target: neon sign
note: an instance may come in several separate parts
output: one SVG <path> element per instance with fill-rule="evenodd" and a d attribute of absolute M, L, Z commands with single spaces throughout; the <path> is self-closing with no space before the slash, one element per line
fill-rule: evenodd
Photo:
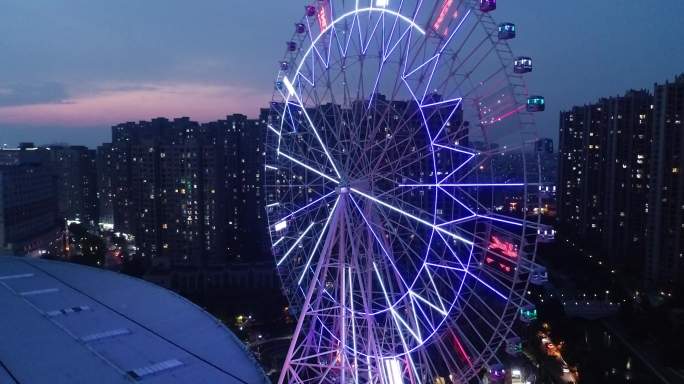
<path fill-rule="evenodd" d="M 437 33 L 445 37 L 448 33 L 448 26 L 444 26 L 446 20 L 449 15 L 454 2 L 454 0 L 444 0 L 442 4 L 435 20 L 432 26 L 433 30 Z M 455 18 L 459 15 L 456 9 L 453 13 L 452 17 Z"/>
<path fill-rule="evenodd" d="M 496 236 L 492 235 L 488 249 L 492 251 L 498 251 L 502 255 L 511 258 L 517 258 L 518 254 L 517 246 L 510 242 L 501 240 Z"/>
<path fill-rule="evenodd" d="M 506 263 L 500 262 L 497 263 L 494 259 L 490 257 L 486 257 L 484 262 L 488 265 L 495 265 L 501 270 L 507 273 L 509 273 L 512 271 L 512 267 Z"/>
<path fill-rule="evenodd" d="M 327 0 L 320 3 L 322 4 L 319 7 L 317 14 L 317 20 L 321 31 L 325 30 L 329 25 L 329 1 Z"/>

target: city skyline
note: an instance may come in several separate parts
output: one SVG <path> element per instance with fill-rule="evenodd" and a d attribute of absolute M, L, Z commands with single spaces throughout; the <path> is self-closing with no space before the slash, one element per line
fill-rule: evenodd
<path fill-rule="evenodd" d="M 5 1 L 12 12 L 0 14 L 0 49 L 6 52 L 0 76 L 0 143 L 13 146 L 23 141 L 37 141 L 37 145 L 62 142 L 93 147 L 105 142 L 111 126 L 128 121 L 148 120 L 160 116 L 171 118 L 186 116 L 201 123 L 223 118 L 233 113 L 243 113 L 253 118 L 270 99 L 277 63 L 273 58 L 279 56 L 290 34 L 283 34 L 301 9 L 291 4 L 271 4 L 269 13 L 247 1 L 225 4 L 210 1 L 198 7 L 176 2 L 108 5 L 73 2 L 59 7 L 48 2 Z M 676 17 L 684 10 L 684 3 L 673 3 L 666 7 L 648 7 L 633 3 L 616 5 L 603 2 L 580 1 L 565 3 L 535 1 L 523 7 L 502 1 L 497 12 L 501 20 L 514 20 L 525 27 L 511 44 L 515 51 L 533 57 L 535 75 L 529 79 L 529 92 L 544 94 L 549 101 L 546 113 L 538 115 L 540 134 L 556 139 L 557 113 L 574 105 L 591 102 L 603 96 L 620 94 L 626 89 L 647 89 L 672 78 L 682 70 L 676 65 L 684 60 L 684 52 L 674 50 L 679 30 L 684 32 Z M 260 42 L 255 49 L 241 44 L 245 35 Z M 164 19 L 163 23 L 145 23 L 153 17 Z M 187 22 L 193 28 L 174 28 Z M 659 20 L 656 29 L 648 20 Z"/>
<path fill-rule="evenodd" d="M 684 195 L 684 50 L 679 49 L 684 1 L 667 3 L 527 0 L 301 0 L 283 2 L 244 0 L 119 0 L 0 0 L 0 297 L 10 316 L 0 316 L 0 371 L 0 383 L 64 384 L 102 382 L 329 384 L 413 384 L 674 383 L 684 379 Z"/>

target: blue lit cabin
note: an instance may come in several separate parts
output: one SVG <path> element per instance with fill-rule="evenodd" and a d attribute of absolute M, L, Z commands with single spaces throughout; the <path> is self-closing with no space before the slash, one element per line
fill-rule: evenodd
<path fill-rule="evenodd" d="M 521 337 L 511 337 L 513 338 L 506 339 L 506 353 L 513 356 L 517 355 L 522 352 L 522 342 L 520 338 Z"/>
<path fill-rule="evenodd" d="M 293 41 L 289 41 L 287 44 L 287 47 L 288 51 L 293 52 L 297 50 L 297 43 Z"/>
<path fill-rule="evenodd" d="M 312 17 L 316 15 L 316 7 L 312 5 L 308 5 L 305 7 L 306 13 L 306 14 L 308 17 Z"/>
<path fill-rule="evenodd" d="M 289 62 L 285 61 L 282 61 L 280 64 L 280 69 L 283 71 L 287 71 L 289 68 Z"/>
<path fill-rule="evenodd" d="M 530 96 L 527 100 L 527 107 L 526 107 L 528 112 L 537 112 L 544 111 L 545 109 L 545 100 L 543 96 Z"/>
<path fill-rule="evenodd" d="M 493 381 L 498 382 L 504 380 L 506 376 L 506 372 L 505 368 L 502 364 L 498 363 L 491 365 L 488 370 L 488 375 L 490 380 Z"/>
<path fill-rule="evenodd" d="M 541 266 L 542 265 L 535 264 L 533 267 L 531 272 L 530 283 L 534 285 L 542 285 L 548 282 L 548 273 L 545 267 Z"/>
<path fill-rule="evenodd" d="M 532 304 L 528 304 L 520 308 L 520 320 L 525 323 L 529 323 L 537 319 L 537 311 L 536 307 Z"/>
<path fill-rule="evenodd" d="M 532 63 L 532 59 L 529 57 L 519 57 L 514 60 L 514 73 L 518 73 L 519 74 L 531 72 L 533 68 Z"/>
<path fill-rule="evenodd" d="M 501 40 L 507 40 L 512 39 L 516 37 L 516 29 L 515 24 L 506 22 L 508 23 L 505 23 L 499 24 L 498 29 L 498 38 Z"/>
<path fill-rule="evenodd" d="M 301 34 L 305 33 L 306 32 L 306 28 L 305 24 L 301 23 L 296 23 L 295 26 L 296 33 Z"/>
<path fill-rule="evenodd" d="M 480 11 L 484 12 L 488 12 L 492 11 L 496 9 L 496 0 L 480 0 Z"/>

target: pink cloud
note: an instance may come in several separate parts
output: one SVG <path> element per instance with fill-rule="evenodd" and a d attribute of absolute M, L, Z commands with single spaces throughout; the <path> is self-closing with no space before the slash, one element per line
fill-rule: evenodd
<path fill-rule="evenodd" d="M 200 84 L 144 84 L 135 86 L 123 85 L 107 88 L 103 91 L 95 94 L 84 94 L 76 96 L 62 103 L 57 103 L 0 107 L 0 122 L 18 124 L 49 124 L 79 126 L 110 125 L 127 121 L 147 120 L 159 116 L 170 117 L 188 116 L 195 120 L 202 122 L 220 119 L 231 113 L 241 113 L 256 117 L 259 108 L 267 106 L 271 95 L 248 88 Z"/>

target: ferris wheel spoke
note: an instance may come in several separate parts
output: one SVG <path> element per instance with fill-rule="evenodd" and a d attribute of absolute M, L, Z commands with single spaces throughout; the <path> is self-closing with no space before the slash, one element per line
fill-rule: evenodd
<path fill-rule="evenodd" d="M 328 225 L 329 225 L 332 218 L 336 211 L 340 198 L 338 196 L 334 204 L 316 241 L 313 247 L 305 265 L 299 278 L 297 284 L 300 286 L 304 278 L 310 267 L 310 265 L 319 246 L 321 241 L 327 232 Z"/>
<path fill-rule="evenodd" d="M 295 89 L 293 85 L 287 77 L 283 77 L 283 81 L 289 93 L 289 96 L 294 96 L 298 103 L 308 123 L 310 128 L 314 134 L 326 156 L 330 162 L 330 164 L 338 178 L 341 177 L 339 172 L 334 162 L 321 138 L 306 109 L 303 103 Z"/>
<path fill-rule="evenodd" d="M 479 295 L 475 294 L 471 296 L 471 300 L 467 301 L 464 306 L 472 310 L 480 320 L 480 322 L 486 324 L 489 328 L 489 340 L 485 337 L 483 337 L 487 345 L 491 345 L 490 340 L 498 336 L 503 340 L 506 336 L 507 330 L 501 328 L 501 320 L 496 310 L 492 308 L 490 304 L 485 299 Z M 508 300 L 506 305 L 512 305 Z"/>
<path fill-rule="evenodd" d="M 311 208 L 315 208 L 318 204 L 324 202 L 328 197 L 337 192 L 333 190 L 322 196 L 301 207 L 281 218 L 275 221 L 276 223 L 283 222 L 301 213 L 306 213 Z"/>
<path fill-rule="evenodd" d="M 447 174 L 447 175 L 440 179 L 441 180 L 437 183 L 439 184 L 443 183 L 450 178 L 467 165 L 468 165 L 476 155 L 471 153 L 468 153 L 469 157 L 468 159 L 464 161 L 454 169 Z M 435 144 L 435 146 L 440 146 L 436 144 Z"/>
<path fill-rule="evenodd" d="M 431 263 L 427 263 L 427 265 L 437 268 L 442 268 L 452 270 L 459 272 L 463 272 L 474 279 L 483 286 L 485 287 L 495 294 L 500 298 L 504 300 L 508 300 L 508 296 L 507 296 L 500 292 L 491 285 L 483 280 L 473 273 L 467 268 L 455 267 L 450 266 Z"/>
<path fill-rule="evenodd" d="M 399 184 L 398 187 L 419 188 L 455 188 L 478 187 L 518 187 L 535 186 L 535 184 L 525 183 L 445 183 L 429 184 L 431 183 L 423 184 Z"/>
<path fill-rule="evenodd" d="M 316 223 L 311 223 L 302 233 L 279 260 L 277 261 L 276 266 L 280 266 L 287 258 L 292 251 L 297 247 L 304 237 L 311 229 L 314 225 Z"/>
<path fill-rule="evenodd" d="M 330 181 L 336 184 L 339 184 L 339 181 L 332 177 L 308 165 L 301 161 L 296 159 L 288 154 L 278 151 L 278 155 L 283 157 L 296 164 Z"/>
<path fill-rule="evenodd" d="M 403 210 L 378 199 L 357 189 L 352 187 L 350 190 L 355 193 L 363 197 L 376 203 L 381 206 L 400 214 L 428 227 L 445 234 L 453 238 L 463 242 L 467 244 L 473 244 L 473 242 L 466 239 L 456 234 L 446 230 L 418 217 Z"/>
<path fill-rule="evenodd" d="M 386 305 L 390 308 L 390 312 L 391 316 L 399 329 L 398 333 L 400 337 L 405 351 L 408 352 L 410 349 L 400 329 L 403 328 L 407 330 L 410 334 L 418 343 L 422 343 L 423 341 L 419 336 L 416 331 L 405 321 L 397 311 L 393 309 L 393 302 L 390 298 L 385 286 L 382 276 L 379 271 L 377 267 L 376 263 L 373 263 L 374 271 L 386 302 Z M 406 355 L 410 357 L 410 354 Z"/>
<path fill-rule="evenodd" d="M 357 203 L 354 198 L 350 196 L 351 201 L 361 216 L 368 229 L 372 235 L 376 242 L 376 243 L 380 248 L 396 274 L 398 277 L 398 279 L 402 284 L 405 289 L 407 289 L 408 285 L 405 280 L 401 276 L 401 272 L 397 268 L 393 257 L 389 253 L 386 246 L 383 243 L 380 238 L 373 229 L 373 225 L 370 223 Z"/>

